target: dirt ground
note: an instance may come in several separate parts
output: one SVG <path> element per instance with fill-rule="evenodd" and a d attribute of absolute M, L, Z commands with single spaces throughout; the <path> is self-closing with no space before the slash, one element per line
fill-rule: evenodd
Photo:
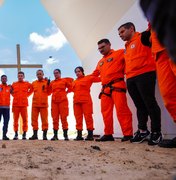
<path fill-rule="evenodd" d="M 132 144 L 128 142 L 121 143 L 119 139 L 113 142 L 77 142 L 72 140 L 68 141 L 61 140 L 52 142 L 53 141 L 44 141 L 40 140 L 30 141 L 19 140 L 15 141 L 12 140 L 8 141 L 0 141 L 0 179 L 44 179 L 51 180 L 49 179 L 78 180 L 141 180 L 145 179 L 156 180 L 175 180 L 176 174 L 176 149 L 168 149 L 160 148 L 157 146 L 152 147 L 147 145 L 147 143 L 137 144 Z"/>

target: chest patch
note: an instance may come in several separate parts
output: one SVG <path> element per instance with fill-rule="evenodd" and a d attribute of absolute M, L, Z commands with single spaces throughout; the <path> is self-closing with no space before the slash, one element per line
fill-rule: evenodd
<path fill-rule="evenodd" d="M 135 44 L 131 44 L 130 48 L 133 49 L 135 48 Z"/>
<path fill-rule="evenodd" d="M 108 57 L 107 62 L 111 62 L 113 59 L 114 58 L 109 58 Z"/>

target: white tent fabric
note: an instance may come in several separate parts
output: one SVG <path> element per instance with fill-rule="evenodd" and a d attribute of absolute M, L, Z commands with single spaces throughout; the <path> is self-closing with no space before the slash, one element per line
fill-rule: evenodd
<path fill-rule="evenodd" d="M 112 28 L 115 24 L 132 5 L 134 4 L 135 0 L 91 0 L 87 1 L 83 0 L 41 0 L 41 1 L 51 17 L 52 17 L 58 26 L 64 34 L 77 53 L 81 60 L 85 59 L 95 46 L 97 41 L 101 38 L 105 36 Z"/>

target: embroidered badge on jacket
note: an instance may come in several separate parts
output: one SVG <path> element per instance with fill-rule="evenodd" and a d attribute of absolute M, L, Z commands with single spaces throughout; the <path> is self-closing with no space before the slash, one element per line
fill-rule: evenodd
<path fill-rule="evenodd" d="M 108 57 L 107 62 L 111 62 L 113 59 L 114 58 L 109 58 Z"/>
<path fill-rule="evenodd" d="M 105 63 L 103 62 L 104 61 L 100 62 L 99 66 L 101 66 Z"/>
<path fill-rule="evenodd" d="M 131 44 L 130 48 L 132 49 L 135 48 L 135 44 Z"/>

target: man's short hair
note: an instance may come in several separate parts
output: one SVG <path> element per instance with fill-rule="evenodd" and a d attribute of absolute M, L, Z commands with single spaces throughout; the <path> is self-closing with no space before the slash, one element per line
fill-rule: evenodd
<path fill-rule="evenodd" d="M 58 71 L 61 75 L 61 70 L 59 69 L 54 69 L 54 71 Z"/>
<path fill-rule="evenodd" d="M 39 71 L 42 71 L 40 72 L 44 73 L 42 69 L 38 69 L 36 73 Z"/>
<path fill-rule="evenodd" d="M 4 77 L 8 78 L 7 77 L 6 75 L 2 75 L 1 78 L 2 79 Z"/>
<path fill-rule="evenodd" d="M 126 28 L 124 29 L 128 29 L 132 27 L 133 27 L 134 31 L 136 31 L 135 25 L 131 22 L 127 22 L 127 23 L 121 25 L 118 29 L 118 30 L 122 27 Z"/>
<path fill-rule="evenodd" d="M 110 43 L 109 39 L 102 39 L 96 43 L 98 44 L 98 45 L 103 43 L 110 44 Z"/>
<path fill-rule="evenodd" d="M 18 74 L 23 74 L 23 77 L 25 75 L 23 71 L 19 71 Z"/>

